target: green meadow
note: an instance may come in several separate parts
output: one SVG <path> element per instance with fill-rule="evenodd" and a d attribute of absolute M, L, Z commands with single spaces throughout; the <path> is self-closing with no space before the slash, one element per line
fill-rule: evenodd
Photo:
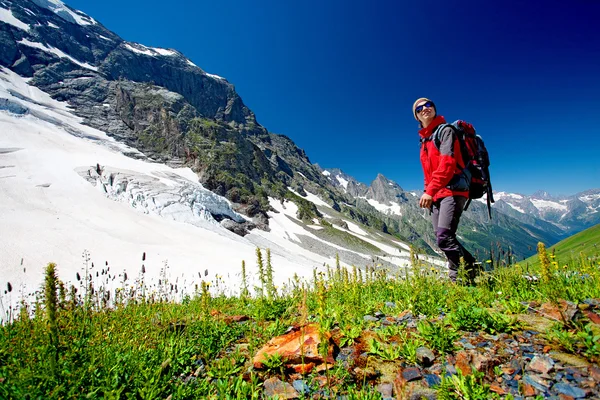
<path fill-rule="evenodd" d="M 240 267 L 244 280 L 237 296 L 226 296 L 223 283 L 199 282 L 194 292 L 176 301 L 176 287 L 164 278 L 157 287 L 146 287 L 143 270 L 133 285 L 111 292 L 93 283 L 91 270 L 70 287 L 57 278 L 60 265 L 49 264 L 46 268 L 45 282 L 33 303 L 22 303 L 19 311 L 10 311 L 9 322 L 0 327 L 0 399 L 267 399 L 263 384 L 271 376 L 290 383 L 292 375 L 281 358 L 270 357 L 261 371 L 253 367 L 252 359 L 258 350 L 273 337 L 284 334 L 289 327 L 316 323 L 324 337 L 330 334 L 338 347 L 360 346 L 367 356 L 367 365 L 354 365 L 338 361 L 322 370 L 301 374 L 311 394 L 299 394 L 301 398 L 377 399 L 382 395 L 374 389 L 378 380 L 356 372 L 394 362 L 409 365 L 416 363 L 416 348 L 427 345 L 438 357 L 456 352 L 455 341 L 465 333 L 477 330 L 517 334 L 523 327 L 515 316 L 526 311 L 526 302 L 557 302 L 558 298 L 580 304 L 584 299 L 600 299 L 600 258 L 596 246 L 600 230 L 597 226 L 556 245 L 555 260 L 542 244 L 538 249 L 541 262 L 512 264 L 481 273 L 472 283 L 461 270 L 460 284 L 454 284 L 445 279 L 445 273 L 423 262 L 413 253 L 411 274 L 392 275 L 382 268 L 344 268 L 337 264 L 305 281 L 296 278 L 279 287 L 274 285 L 269 251 L 256 249 L 260 283 L 258 287 L 248 287 L 244 262 Z M 598 330 L 565 321 L 544 334 L 559 348 L 597 364 L 600 356 L 600 346 L 593 340 Z M 476 376 L 443 377 L 437 389 L 438 398 L 492 398 L 488 383 Z M 403 325 L 384 327 L 366 320 L 365 316 L 380 312 L 397 315 L 403 310 L 422 317 L 416 329 L 409 330 Z M 232 316 L 244 316 L 248 319 L 239 323 Z"/>

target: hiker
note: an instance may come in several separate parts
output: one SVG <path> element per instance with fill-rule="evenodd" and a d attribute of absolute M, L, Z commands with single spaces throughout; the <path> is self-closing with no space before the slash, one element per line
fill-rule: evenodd
<path fill-rule="evenodd" d="M 432 222 L 438 245 L 448 259 L 449 277 L 452 282 L 456 283 L 461 256 L 465 263 L 465 268 L 469 274 L 469 280 L 473 279 L 475 259 L 461 244 L 458 240 L 456 234 L 462 212 L 469 197 L 469 186 L 470 178 L 463 173 L 464 163 L 462 158 L 460 144 L 453 128 L 446 124 L 444 117 L 438 115 L 434 102 L 426 98 L 418 98 L 413 105 L 413 115 L 420 124 L 419 134 L 421 143 L 420 158 L 424 174 L 425 187 L 424 192 L 419 201 L 419 207 L 431 210 L 432 216 Z"/>

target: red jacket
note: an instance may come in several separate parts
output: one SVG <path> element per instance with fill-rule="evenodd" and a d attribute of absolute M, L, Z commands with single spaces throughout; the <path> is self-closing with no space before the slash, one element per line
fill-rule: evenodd
<path fill-rule="evenodd" d="M 421 144 L 420 158 L 424 174 L 425 188 L 425 192 L 431 196 L 435 202 L 442 198 L 452 196 L 460 196 L 469 197 L 469 191 L 454 191 L 446 187 L 453 177 L 462 173 L 463 164 L 459 142 L 455 132 L 451 127 L 445 127 L 436 135 L 437 143 L 432 140 L 432 136 L 438 126 L 446 123 L 444 116 L 437 116 L 428 127 L 420 130 Z"/>

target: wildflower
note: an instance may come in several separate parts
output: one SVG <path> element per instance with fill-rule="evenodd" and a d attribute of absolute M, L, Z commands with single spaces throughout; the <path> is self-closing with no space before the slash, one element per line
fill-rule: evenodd
<path fill-rule="evenodd" d="M 492 261 L 490 260 L 486 260 L 486 263 L 490 264 Z"/>

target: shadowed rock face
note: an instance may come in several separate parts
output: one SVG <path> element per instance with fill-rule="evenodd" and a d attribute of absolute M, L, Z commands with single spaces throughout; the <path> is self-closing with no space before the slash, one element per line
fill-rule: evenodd
<path fill-rule="evenodd" d="M 84 14 L 62 7 L 58 8 L 48 1 L 4 0 L 2 7 L 10 10 L 15 18 L 29 26 L 28 30 L 0 22 L 0 65 L 8 67 L 25 76 L 36 77 L 35 84 L 43 87 L 70 77 L 80 76 L 92 71 L 108 81 L 124 80 L 150 83 L 178 93 L 202 115 L 206 117 L 260 131 L 265 131 L 257 123 L 254 115 L 244 104 L 232 85 L 225 80 L 205 73 L 202 69 L 194 65 L 181 54 L 173 50 L 155 49 L 127 42 Z M 57 68 L 56 64 L 63 64 L 62 68 Z M 80 19 L 84 24 L 77 23 L 76 19 Z M 51 67 L 52 73 L 45 70 Z M 63 56 L 57 55 L 57 49 Z"/>

